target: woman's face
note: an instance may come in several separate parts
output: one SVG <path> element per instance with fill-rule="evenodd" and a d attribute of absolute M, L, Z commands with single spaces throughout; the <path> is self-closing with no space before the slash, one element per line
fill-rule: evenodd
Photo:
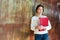
<path fill-rule="evenodd" d="M 39 7 L 38 6 L 37 13 L 41 14 L 39 13 L 43 13 L 43 7 Z"/>

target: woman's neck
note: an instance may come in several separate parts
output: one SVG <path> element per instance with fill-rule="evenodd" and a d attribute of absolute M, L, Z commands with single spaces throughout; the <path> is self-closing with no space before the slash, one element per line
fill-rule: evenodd
<path fill-rule="evenodd" d="M 36 13 L 37 18 L 38 17 L 42 15 L 42 13 Z"/>

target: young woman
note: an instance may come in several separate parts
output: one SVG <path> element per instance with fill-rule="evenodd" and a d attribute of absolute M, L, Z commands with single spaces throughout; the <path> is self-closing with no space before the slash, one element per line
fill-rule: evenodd
<path fill-rule="evenodd" d="M 49 19 L 48 22 L 48 26 L 44 27 L 44 26 L 39 25 L 39 17 L 43 17 L 41 18 L 46 17 L 48 16 L 44 16 L 42 15 L 44 11 L 44 6 L 39 4 L 38 6 L 37 4 L 36 11 L 36 15 L 32 17 L 31 22 L 31 30 L 34 31 L 35 36 L 35 40 L 49 40 L 48 34 L 48 30 L 52 29 L 51 28 L 51 25 Z M 38 31 L 42 29 L 43 29 L 45 30 L 42 31 Z"/>

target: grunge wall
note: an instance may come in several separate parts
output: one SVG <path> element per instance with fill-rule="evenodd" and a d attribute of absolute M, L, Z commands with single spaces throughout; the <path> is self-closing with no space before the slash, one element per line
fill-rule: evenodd
<path fill-rule="evenodd" d="M 50 5 L 49 2 L 51 0 L 48 1 L 44 0 L 46 1 L 42 0 L 0 0 L 0 40 L 30 40 L 34 39 L 34 36 L 32 31 L 31 33 L 30 27 L 30 23 L 31 17 L 32 17 L 34 13 L 34 8 L 32 12 L 33 5 L 34 6 L 35 4 L 35 6 L 40 3 L 40 4 L 44 5 L 45 9 L 44 10 L 44 15 L 47 15 L 48 16 L 50 20 L 52 25 L 52 28 L 49 32 L 50 37 L 49 35 L 50 39 L 51 40 L 59 40 L 59 36 L 60 38 L 59 33 L 59 28 L 60 28 L 58 24 L 59 24 L 59 20 L 58 17 L 59 19 L 58 14 L 55 13 L 58 13 L 58 7 L 54 7 L 56 6 L 52 3 L 52 0 Z M 55 1 L 56 1 L 57 0 L 55 0 Z M 54 2 L 54 1 L 53 0 L 53 2 Z M 52 5 L 53 5 L 53 6 L 52 7 Z M 56 19 L 57 19 L 57 20 L 56 21 Z"/>
<path fill-rule="evenodd" d="M 0 40 L 31 40 L 29 38 L 31 37 L 27 35 L 30 35 L 30 20 L 32 16 L 32 6 L 34 5 L 34 1 L 30 0 L 0 0 L 0 33 L 1 37 L 0 35 Z"/>

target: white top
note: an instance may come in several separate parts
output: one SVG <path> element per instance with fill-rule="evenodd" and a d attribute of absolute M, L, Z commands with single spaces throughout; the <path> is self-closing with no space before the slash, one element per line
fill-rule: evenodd
<path fill-rule="evenodd" d="M 49 32 L 47 31 L 51 29 L 51 25 L 49 19 L 48 22 L 48 26 L 44 28 L 46 28 L 46 30 L 42 31 L 37 30 L 39 29 L 35 29 L 35 28 L 38 24 L 39 17 L 35 16 L 33 16 L 31 20 L 31 30 L 34 31 L 34 34 L 44 34 Z M 48 16 L 46 16 L 39 16 L 43 18 L 46 17 Z"/>

